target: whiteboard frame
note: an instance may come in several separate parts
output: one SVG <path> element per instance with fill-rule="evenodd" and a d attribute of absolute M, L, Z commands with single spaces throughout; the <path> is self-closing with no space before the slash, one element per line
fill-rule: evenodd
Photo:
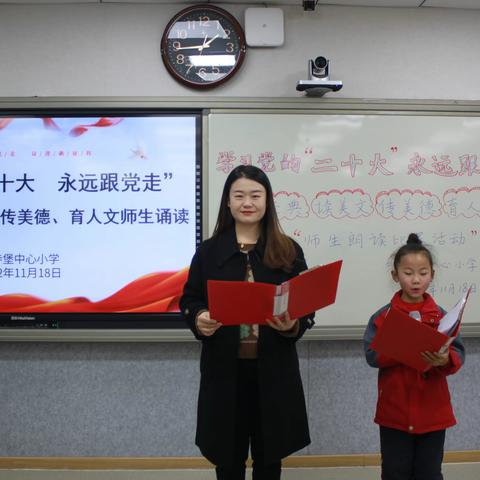
<path fill-rule="evenodd" d="M 299 97 L 295 98 L 249 98 L 207 97 L 198 96 L 194 97 L 51 97 L 35 98 L 0 97 L 0 109 L 56 108 L 162 108 L 175 110 L 190 109 L 201 109 L 203 128 L 203 162 L 202 166 L 203 194 L 202 198 L 203 232 L 204 239 L 208 228 L 208 161 L 208 136 L 209 132 L 208 115 L 216 113 L 313 114 L 346 114 L 395 115 L 468 116 L 480 117 L 480 102 L 472 101 L 453 101 L 374 99 L 340 99 Z M 28 329 L 0 329 L 0 341 L 101 342 L 185 342 L 196 341 L 188 329 L 69 329 L 63 330 L 26 328 Z M 315 326 L 305 334 L 304 340 L 357 340 L 362 338 L 365 326 Z M 462 337 L 480 337 L 480 322 L 462 325 Z"/>

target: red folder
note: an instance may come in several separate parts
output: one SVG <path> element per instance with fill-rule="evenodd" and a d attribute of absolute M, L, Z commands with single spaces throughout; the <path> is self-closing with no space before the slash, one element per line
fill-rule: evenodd
<path fill-rule="evenodd" d="M 437 352 L 443 348 L 447 348 L 454 338 L 439 332 L 435 329 L 430 327 L 411 317 L 407 314 L 397 309 L 392 308 L 388 313 L 382 325 L 378 330 L 376 336 L 369 347 L 377 352 L 400 362 L 421 372 L 428 370 L 430 366 L 421 356 L 422 351 Z"/>
<path fill-rule="evenodd" d="M 342 261 L 340 260 L 330 264 L 312 268 L 280 285 L 257 282 L 208 280 L 208 293 L 210 317 L 226 325 L 251 324 L 264 324 L 275 315 L 282 315 L 287 310 L 291 318 L 299 318 L 334 303 L 336 296 Z"/>
<path fill-rule="evenodd" d="M 291 318 L 298 318 L 323 308 L 335 302 L 340 272 L 342 264 L 342 259 L 326 265 L 314 267 L 293 278 L 287 282 L 289 291 L 288 300 L 288 311 Z"/>

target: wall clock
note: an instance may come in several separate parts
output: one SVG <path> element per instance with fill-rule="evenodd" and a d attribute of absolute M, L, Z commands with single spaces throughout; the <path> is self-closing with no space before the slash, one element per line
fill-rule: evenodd
<path fill-rule="evenodd" d="M 161 56 L 168 71 L 176 80 L 190 87 L 201 89 L 209 88 L 222 84 L 233 76 L 239 69 L 243 62 L 246 51 L 245 35 L 242 28 L 236 19 L 228 12 L 218 7 L 211 5 L 197 5 L 182 10 L 171 19 L 164 31 L 161 42 Z"/>

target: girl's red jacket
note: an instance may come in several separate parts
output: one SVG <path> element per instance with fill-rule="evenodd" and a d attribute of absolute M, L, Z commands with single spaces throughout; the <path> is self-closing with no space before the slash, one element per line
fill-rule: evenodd
<path fill-rule="evenodd" d="M 414 310 L 420 313 L 421 322 L 433 328 L 437 328 L 440 320 L 446 312 L 437 305 L 429 294 L 424 294 L 424 302 L 420 304 L 409 304 L 401 301 L 401 290 L 393 296 L 390 303 L 386 305 L 371 316 L 364 335 L 364 346 L 366 358 L 369 365 L 379 369 L 378 378 L 378 396 L 376 412 L 374 421 L 379 425 L 419 434 L 447 428 L 453 426 L 456 422 L 452 408 L 446 376 L 455 373 L 464 364 L 465 350 L 459 334 L 451 344 L 449 350 L 449 363 L 442 367 L 433 367 L 424 373 L 419 373 L 414 369 L 376 352 L 370 349 L 370 345 L 376 335 L 377 329 L 381 327 L 389 308 L 397 308 L 409 314 Z"/>

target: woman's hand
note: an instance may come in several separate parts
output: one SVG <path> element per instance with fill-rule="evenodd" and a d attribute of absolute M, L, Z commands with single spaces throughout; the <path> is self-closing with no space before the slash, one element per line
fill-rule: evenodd
<path fill-rule="evenodd" d="M 426 351 L 421 353 L 422 358 L 430 365 L 435 367 L 439 367 L 447 365 L 449 361 L 449 353 L 448 351 L 444 353 L 434 352 L 430 352 Z"/>
<path fill-rule="evenodd" d="M 210 314 L 209 311 L 203 311 L 197 316 L 196 321 L 196 327 L 200 334 L 205 336 L 209 336 L 213 335 L 216 331 L 222 324 L 210 318 Z"/>
<path fill-rule="evenodd" d="M 266 319 L 269 326 L 281 332 L 285 332 L 290 331 L 294 329 L 298 323 L 298 319 L 291 319 L 289 313 L 285 311 L 285 314 L 280 316 L 275 316 L 271 319 Z"/>

